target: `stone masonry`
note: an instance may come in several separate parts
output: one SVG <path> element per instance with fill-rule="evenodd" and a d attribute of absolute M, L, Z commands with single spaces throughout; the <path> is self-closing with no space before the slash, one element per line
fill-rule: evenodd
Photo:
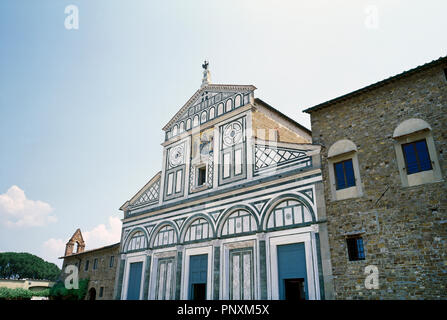
<path fill-rule="evenodd" d="M 63 259 L 62 278 L 65 278 L 64 270 L 67 265 L 74 265 L 78 267 L 78 273 L 79 279 L 89 279 L 88 290 L 85 299 L 91 299 L 93 294 L 95 300 L 114 300 L 114 290 L 117 267 L 119 263 L 119 253 L 120 243 L 116 243 L 111 245 L 91 250 L 84 251 L 82 246 L 82 251 L 78 253 L 74 252 L 64 256 Z M 82 234 L 81 236 L 79 228 L 74 234 L 74 238 L 78 238 L 82 239 Z M 73 241 L 69 241 L 67 245 L 71 243 Z M 102 289 L 102 297 L 100 293 Z M 97 261 L 95 267 L 95 260 Z"/>
<path fill-rule="evenodd" d="M 339 98 L 306 110 L 311 116 L 313 143 L 322 145 L 321 155 L 329 238 L 335 295 L 335 299 L 447 299 L 447 185 L 445 180 L 447 176 L 447 57 L 440 59 Z M 430 125 L 442 175 L 441 181 L 409 187 L 402 187 L 393 141 L 393 132 L 400 123 L 411 118 L 422 119 Z M 348 139 L 356 144 L 363 191 L 363 196 L 342 200 L 332 200 L 327 157 L 330 146 L 342 139 Z M 366 258 L 359 261 L 349 261 L 345 235 L 362 231 Z M 365 289 L 365 268 L 368 264 L 377 266 L 379 273 L 379 289 Z"/>

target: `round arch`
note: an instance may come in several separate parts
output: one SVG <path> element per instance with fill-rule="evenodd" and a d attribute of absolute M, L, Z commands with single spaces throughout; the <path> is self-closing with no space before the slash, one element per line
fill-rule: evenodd
<path fill-rule="evenodd" d="M 206 239 L 202 239 L 205 240 L 217 237 L 216 236 L 216 233 L 212 220 L 206 215 L 202 213 L 198 213 L 188 218 L 184 223 L 181 230 L 179 239 L 179 243 L 183 243 L 185 240 L 185 236 L 187 232 L 191 225 L 192 224 L 197 220 L 203 218 L 201 219 L 205 219 L 208 223 L 210 227 L 211 235 Z"/>
<path fill-rule="evenodd" d="M 262 217 L 260 225 L 260 229 L 263 231 L 267 231 L 267 223 L 272 213 L 277 206 L 283 202 L 288 200 L 292 200 L 300 202 L 304 207 L 308 209 L 312 219 L 312 223 L 316 221 L 314 210 L 307 200 L 303 197 L 297 194 L 291 193 L 287 193 L 278 196 L 271 200 L 269 202 L 265 207 L 261 215 Z"/>
<path fill-rule="evenodd" d="M 223 212 L 217 224 L 216 233 L 217 237 L 228 236 L 233 236 L 231 235 L 222 235 L 222 230 L 229 217 L 233 214 L 238 211 L 245 211 L 249 213 L 253 218 L 255 223 L 254 228 L 247 233 L 253 233 L 258 232 L 259 228 L 259 222 L 258 218 L 253 209 L 246 205 L 239 204 L 229 208 Z M 235 236 L 240 233 L 236 233 Z M 243 232 L 241 233 L 246 233 L 247 232 Z"/>
<path fill-rule="evenodd" d="M 123 242 L 124 242 L 123 249 L 124 253 L 125 252 L 129 251 L 127 249 L 129 245 L 129 243 L 132 239 L 134 235 L 138 232 L 142 232 L 143 233 L 145 238 L 146 244 L 144 248 L 141 248 L 141 250 L 148 249 L 149 237 L 147 232 L 148 231 L 141 227 L 136 227 L 130 230 L 130 231 Z"/>
<path fill-rule="evenodd" d="M 173 242 L 172 242 L 167 245 L 176 245 L 178 242 L 179 237 L 179 233 L 177 227 L 173 222 L 169 221 L 162 221 L 153 230 L 150 238 L 149 247 L 152 248 L 154 247 L 154 243 L 158 235 L 161 230 L 162 229 L 167 226 L 171 226 L 173 231 L 174 231 L 174 237 Z M 159 248 L 160 245 L 155 246 Z"/>
<path fill-rule="evenodd" d="M 229 112 L 233 110 L 233 102 L 232 98 L 228 98 L 225 102 L 225 112 Z"/>
<path fill-rule="evenodd" d="M 201 124 L 205 123 L 208 119 L 208 114 L 206 110 L 205 110 L 201 113 L 200 118 L 200 124 Z"/>
<path fill-rule="evenodd" d="M 96 300 L 96 289 L 93 287 L 91 287 L 88 292 L 88 300 L 92 300 L 90 301 Z"/>
<path fill-rule="evenodd" d="M 234 108 L 238 108 L 238 107 L 242 106 L 242 96 L 243 95 L 239 94 L 237 95 L 236 96 L 234 102 Z"/>
<path fill-rule="evenodd" d="M 341 139 L 343 140 L 339 140 L 330 146 L 328 152 L 328 158 L 331 158 L 339 155 L 344 154 L 351 152 L 355 152 L 357 151 L 357 147 L 355 143 L 350 140 L 346 139 Z"/>
<path fill-rule="evenodd" d="M 431 128 L 429 124 L 425 121 L 421 119 L 415 118 L 410 118 L 400 123 L 396 128 L 393 133 L 393 138 L 396 138 L 408 135 L 416 132 L 425 131 L 431 131 Z"/>

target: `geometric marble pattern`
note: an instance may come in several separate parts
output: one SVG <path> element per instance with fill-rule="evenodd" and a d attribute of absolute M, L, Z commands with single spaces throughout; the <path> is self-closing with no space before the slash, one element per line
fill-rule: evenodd
<path fill-rule="evenodd" d="M 261 213 L 264 207 L 269 200 L 270 199 L 265 199 L 267 200 L 262 200 L 250 203 L 252 205 L 257 209 L 258 214 L 262 214 Z"/>
<path fill-rule="evenodd" d="M 160 179 L 158 179 L 155 183 L 146 190 L 133 204 L 128 207 L 132 207 L 130 208 L 136 207 L 140 205 L 158 202 L 159 197 Z"/>
<path fill-rule="evenodd" d="M 301 160 L 305 160 L 304 163 L 305 166 L 310 165 L 310 158 L 305 152 L 288 148 L 268 146 L 264 145 L 255 144 L 255 172 L 271 167 L 276 167 L 292 163 L 299 162 L 304 162 Z"/>

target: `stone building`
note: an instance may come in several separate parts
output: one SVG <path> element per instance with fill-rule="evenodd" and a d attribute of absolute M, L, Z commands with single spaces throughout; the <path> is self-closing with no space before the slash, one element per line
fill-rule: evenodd
<path fill-rule="evenodd" d="M 67 265 L 75 265 L 78 269 L 78 275 L 79 279 L 89 279 L 87 295 L 84 299 L 95 300 L 113 300 L 114 296 L 114 288 L 119 256 L 120 243 L 118 243 L 91 250 L 85 250 L 85 243 L 80 230 L 78 228 L 66 245 L 65 255 L 60 259 L 63 259 L 62 276 L 64 276 L 64 270 Z"/>
<path fill-rule="evenodd" d="M 0 288 L 4 287 L 7 288 L 11 289 L 15 289 L 19 288 L 32 291 L 39 291 L 50 288 L 54 285 L 53 281 L 34 279 L 0 279 Z"/>
<path fill-rule="evenodd" d="M 255 87 L 251 85 L 233 85 L 211 84 L 208 63 L 204 63 L 202 85 L 164 127 L 165 137 L 161 169 L 148 183 L 120 208 L 124 212 L 120 264 L 116 286 L 116 299 L 321 299 L 333 297 L 322 179 L 320 167 L 320 146 L 312 144 L 310 131 L 254 96 Z"/>
<path fill-rule="evenodd" d="M 322 169 L 327 220 L 335 295 L 335 299 L 447 299 L 447 187 L 446 183 L 447 167 L 447 56 L 345 95 L 305 110 L 311 116 L 313 143 L 321 145 Z M 378 273 L 378 281 L 373 280 Z"/>

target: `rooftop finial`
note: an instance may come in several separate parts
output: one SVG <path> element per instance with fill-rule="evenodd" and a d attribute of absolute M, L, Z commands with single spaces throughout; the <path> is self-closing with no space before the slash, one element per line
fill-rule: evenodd
<path fill-rule="evenodd" d="M 202 67 L 204 70 L 203 72 L 202 87 L 206 85 L 210 84 L 211 81 L 210 72 L 208 69 L 209 62 L 205 60 L 203 64 L 202 63 Z"/>

